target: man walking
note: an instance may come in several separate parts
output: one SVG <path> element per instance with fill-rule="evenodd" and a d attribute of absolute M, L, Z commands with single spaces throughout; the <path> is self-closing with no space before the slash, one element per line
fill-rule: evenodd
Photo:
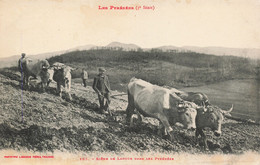
<path fill-rule="evenodd" d="M 104 114 L 105 113 L 109 113 L 110 116 L 112 116 L 112 115 L 109 109 L 110 99 L 110 85 L 107 74 L 106 76 L 105 73 L 106 69 L 102 67 L 100 68 L 99 69 L 99 74 L 94 78 L 93 87 L 93 88 L 98 95 L 99 102 L 100 106 L 100 112 Z"/>
<path fill-rule="evenodd" d="M 88 78 L 88 74 L 85 70 L 84 68 L 82 69 L 81 78 L 82 78 L 84 87 L 86 87 L 87 83 L 86 82 Z"/>

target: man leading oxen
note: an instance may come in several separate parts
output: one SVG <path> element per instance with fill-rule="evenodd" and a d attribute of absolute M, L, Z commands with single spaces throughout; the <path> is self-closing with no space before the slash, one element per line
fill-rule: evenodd
<path fill-rule="evenodd" d="M 158 133 L 161 133 L 162 128 L 164 127 L 170 136 L 171 140 L 174 138 L 173 134 L 173 130 L 171 126 L 172 125 L 178 122 L 180 122 L 185 128 L 190 129 L 195 129 L 195 119 L 197 112 L 193 106 L 196 104 L 184 101 L 175 94 L 169 91 L 171 90 L 154 85 L 153 85 L 145 81 L 140 79 L 132 78 L 129 83 L 127 88 L 128 92 L 128 106 L 126 110 L 127 114 L 127 122 L 130 122 L 130 127 L 133 121 L 132 118 L 135 109 L 141 114 L 146 117 L 150 117 L 158 119 L 160 123 Z M 191 105 L 186 105 L 189 104 Z"/>
<path fill-rule="evenodd" d="M 61 98 L 62 96 L 62 86 L 64 87 L 65 91 L 69 96 L 69 99 L 72 100 L 71 93 L 70 95 L 71 85 L 71 71 L 74 69 L 70 67 L 65 65 L 65 64 L 57 62 L 56 61 L 48 71 L 51 76 L 50 77 L 48 84 L 53 80 L 57 83 L 57 92 Z"/>
<path fill-rule="evenodd" d="M 30 80 L 32 76 L 35 79 L 40 78 L 40 84 L 42 88 L 43 92 L 44 92 L 47 85 L 47 83 L 49 79 L 49 75 L 48 71 L 47 71 L 50 65 L 49 64 L 47 60 L 39 60 L 27 58 L 25 58 L 25 54 L 22 54 L 22 58 L 18 60 L 20 61 L 18 63 L 18 68 L 21 73 L 22 81 L 23 86 L 27 88 L 31 87 L 30 86 Z"/>

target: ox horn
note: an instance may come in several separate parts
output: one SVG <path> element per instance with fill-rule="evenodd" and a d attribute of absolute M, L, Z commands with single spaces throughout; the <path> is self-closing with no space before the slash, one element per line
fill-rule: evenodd
<path fill-rule="evenodd" d="M 226 114 L 230 113 L 233 109 L 233 103 L 230 109 L 226 111 L 222 110 L 220 111 L 224 114 Z"/>

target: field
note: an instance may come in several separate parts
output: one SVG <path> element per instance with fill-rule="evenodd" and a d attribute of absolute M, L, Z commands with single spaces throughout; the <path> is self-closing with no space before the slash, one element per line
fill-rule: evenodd
<path fill-rule="evenodd" d="M 224 109 L 229 109 L 232 103 L 234 105 L 234 109 L 232 113 L 231 112 L 232 116 L 233 116 L 245 119 L 251 119 L 255 121 L 260 121 L 260 89 L 259 91 L 260 86 L 260 82 L 254 79 L 241 79 L 239 80 L 231 80 L 227 81 L 199 87 L 194 87 L 182 88 L 182 90 L 186 91 L 201 92 L 206 93 L 209 98 L 212 104 L 218 105 L 220 107 Z"/>
<path fill-rule="evenodd" d="M 72 84 L 72 101 L 67 101 L 65 94 L 62 99 L 55 95 L 55 83 L 52 83 L 46 93 L 40 93 L 35 90 L 29 91 L 21 91 L 19 73 L 13 70 L 3 68 L 0 72 L 0 89 L 1 93 L 0 116 L 0 150 L 13 149 L 17 151 L 50 152 L 58 151 L 75 153 L 80 152 L 91 153 L 95 151 L 103 153 L 113 153 L 136 152 L 140 153 L 155 152 L 170 154 L 175 153 L 206 154 L 214 154 L 218 153 L 231 154 L 239 154 L 250 151 L 260 152 L 260 125 L 226 119 L 222 127 L 223 136 L 217 138 L 208 130 L 205 131 L 208 138 L 209 151 L 204 151 L 200 142 L 197 142 L 194 136 L 194 132 L 183 130 L 178 126 L 174 127 L 174 132 L 177 140 L 174 144 L 165 138 L 160 137 L 156 135 L 158 122 L 154 119 L 146 118 L 141 125 L 136 125 L 134 129 L 130 129 L 125 122 L 125 111 L 127 104 L 126 96 L 119 96 L 112 98 L 111 109 L 114 114 L 113 118 L 97 113 L 97 97 L 91 87 L 84 88 L 76 78 Z M 221 108 L 228 108 L 233 103 L 236 111 L 238 108 L 240 100 L 235 100 L 240 97 L 228 97 L 225 103 L 219 102 Z M 210 94 L 211 87 L 206 90 L 213 103 L 217 102 L 222 99 Z M 112 94 L 119 94 L 123 92 L 113 90 Z M 195 88 L 201 90 L 205 88 L 204 87 Z M 89 85 L 93 81 L 90 78 Z M 228 85 L 224 82 L 223 86 Z M 217 91 L 217 87 L 213 90 Z M 122 90 L 124 86 L 122 83 Z"/>

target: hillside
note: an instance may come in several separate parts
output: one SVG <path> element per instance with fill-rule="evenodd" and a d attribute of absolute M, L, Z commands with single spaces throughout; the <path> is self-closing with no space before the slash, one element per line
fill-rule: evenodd
<path fill-rule="evenodd" d="M 65 50 L 51 52 L 36 54 L 28 54 L 29 57 L 37 59 L 44 59 L 56 56 L 75 51 L 86 51 L 92 49 L 112 49 L 116 50 L 133 51 L 139 51 L 150 52 L 155 50 L 163 52 L 175 52 L 184 53 L 191 52 L 195 53 L 212 55 L 223 56 L 234 56 L 246 58 L 251 59 L 255 59 L 255 60 L 260 58 L 260 49 L 254 48 L 237 48 L 215 47 L 205 47 L 187 46 L 179 47 L 170 45 L 157 47 L 153 48 L 143 48 L 140 46 L 133 44 L 129 44 L 117 42 L 112 42 L 105 46 L 99 46 L 90 44 L 88 45 L 84 45 L 72 48 Z M 20 55 L 12 55 L 14 56 L 0 58 L 1 63 L 0 64 L 0 68 L 16 66 L 17 62 L 20 57 Z"/>
<path fill-rule="evenodd" d="M 76 68 L 85 68 L 89 73 L 90 77 L 97 73 L 97 68 L 102 66 L 107 68 L 110 77 L 116 87 L 115 89 L 122 90 L 120 84 L 128 83 L 131 77 L 137 77 L 159 85 L 165 85 L 175 87 L 198 86 L 204 85 L 237 78 L 256 78 L 256 73 L 255 69 L 257 61 L 244 58 L 229 56 L 224 57 L 190 52 L 164 52 L 154 49 L 149 52 L 140 50 L 134 51 L 127 51 L 104 48 L 99 49 L 83 51 L 76 51 L 67 53 L 48 59 L 51 65 L 55 62 L 61 62 Z"/>
<path fill-rule="evenodd" d="M 73 101 L 68 101 L 64 98 L 62 99 L 55 95 L 54 82 L 50 87 L 46 93 L 39 93 L 35 90 L 31 91 L 21 91 L 19 83 L 20 79 L 19 73 L 10 69 L 0 70 L 0 88 L 1 92 L 0 117 L 0 150 L 7 149 L 24 150 L 44 152 L 48 151 L 52 152 L 57 151 L 76 153 L 82 151 L 88 153 L 96 151 L 104 153 L 105 152 L 121 153 L 124 152 L 137 152 L 184 153 L 230 153 L 237 154 L 252 151 L 260 152 L 260 126 L 247 123 L 239 122 L 227 119 L 222 126 L 223 135 L 218 139 L 207 129 L 206 134 L 209 138 L 208 143 L 211 151 L 204 152 L 201 148 L 195 141 L 194 132 L 186 131 L 177 126 L 174 130 L 177 142 L 173 143 L 164 138 L 156 136 L 158 121 L 146 117 L 142 124 L 138 125 L 133 129 L 130 129 L 125 122 L 125 110 L 127 103 L 126 96 L 112 97 L 111 109 L 114 114 L 113 118 L 97 113 L 97 98 L 91 87 L 84 88 L 78 83 L 72 83 L 72 93 Z M 112 94 L 118 94 L 121 92 L 113 91 Z"/>
<path fill-rule="evenodd" d="M 168 51 L 175 50 L 179 52 L 183 52 L 181 51 L 188 52 L 194 52 L 199 53 L 216 55 L 221 56 L 231 56 L 229 55 L 240 57 L 249 57 L 255 59 L 259 59 L 260 57 L 260 49 L 254 48 L 236 48 L 218 47 L 212 47 L 214 46 L 209 47 L 205 47 L 187 46 L 180 47 L 172 46 L 162 46 L 157 48 L 158 49 L 160 49 L 164 51 Z"/>

